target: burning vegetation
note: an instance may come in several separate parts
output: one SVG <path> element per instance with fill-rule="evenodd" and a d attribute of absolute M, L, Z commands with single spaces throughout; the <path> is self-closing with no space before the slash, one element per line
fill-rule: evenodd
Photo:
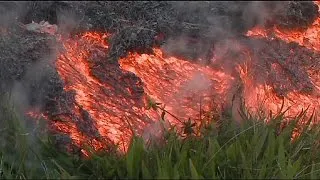
<path fill-rule="evenodd" d="M 284 117 L 291 118 L 308 108 L 307 117 L 318 118 L 317 111 L 320 107 L 319 101 L 320 75 L 319 47 L 320 19 L 317 6 L 313 3 L 291 3 L 281 6 L 288 6 L 287 14 L 281 14 L 276 22 L 266 18 L 263 22 L 251 24 L 230 34 L 225 34 L 215 28 L 216 37 L 194 32 L 206 32 L 213 25 L 208 20 L 207 26 L 191 23 L 182 23 L 179 28 L 169 22 L 172 17 L 168 11 L 163 15 L 164 19 L 157 21 L 153 15 L 149 14 L 142 18 L 149 20 L 150 24 L 139 22 L 139 16 L 126 20 L 120 18 L 111 20 L 106 18 L 107 14 L 100 13 L 99 22 L 106 19 L 114 23 L 109 27 L 100 27 L 89 18 L 85 18 L 80 22 L 74 22 L 76 27 L 59 26 L 73 32 L 67 36 L 55 26 L 43 21 L 40 28 L 30 32 L 30 28 L 37 27 L 34 22 L 28 26 L 15 26 L 21 33 L 55 39 L 62 47 L 58 51 L 56 59 L 52 65 L 55 80 L 45 85 L 49 93 L 46 98 L 39 100 L 45 104 L 40 111 L 48 122 L 50 131 L 56 134 L 64 134 L 71 139 L 66 145 L 70 151 L 84 151 L 82 145 L 86 144 L 98 151 L 104 151 L 116 145 L 121 152 L 126 152 L 134 135 L 144 136 L 148 140 L 155 137 L 161 138 L 164 128 L 176 128 L 180 135 L 190 134 L 185 129 L 188 124 L 195 135 L 199 135 L 200 128 L 212 121 L 219 121 L 225 110 L 230 109 L 237 120 L 242 121 L 238 110 L 244 105 L 250 113 L 263 117 L 268 121 L 271 116 L 284 112 Z M 192 60 L 185 56 L 175 56 L 176 51 L 168 53 L 161 48 L 162 44 L 177 37 L 184 29 L 184 35 L 190 41 L 201 44 L 205 41 L 205 52 L 201 51 L 201 55 L 194 55 Z M 89 15 L 93 13 L 92 9 L 96 8 L 102 11 L 103 7 L 111 8 L 113 4 L 100 2 L 96 7 L 90 6 L 84 14 Z M 65 4 L 64 9 L 74 6 L 81 9 L 75 13 L 81 13 L 82 4 Z M 2 39 L 8 38 L 7 27 L 0 31 Z M 231 12 L 219 12 L 232 14 L 230 18 L 239 13 L 236 9 Z M 49 23 L 57 23 L 58 19 L 49 19 Z M 37 113 L 29 110 L 30 115 L 36 117 Z M 41 28 L 46 30 L 47 35 L 41 33 Z M 300 10 L 300 17 L 296 14 L 296 9 Z M 159 23 L 158 28 L 151 24 Z M 217 39 L 223 34 L 224 39 Z M 184 14 L 183 10 L 175 12 Z M 126 45 L 122 43 L 129 38 Z M 163 8 L 165 4 L 158 4 Z M 124 16 L 130 13 L 123 12 Z M 123 26 L 125 29 L 116 29 Z M 157 5 L 150 3 L 152 7 Z M 144 37 L 148 37 L 141 42 Z"/>

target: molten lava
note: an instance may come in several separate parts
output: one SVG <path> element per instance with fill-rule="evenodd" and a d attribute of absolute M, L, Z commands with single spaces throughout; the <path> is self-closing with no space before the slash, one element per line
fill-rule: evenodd
<path fill-rule="evenodd" d="M 158 102 L 166 105 L 166 109 L 175 115 L 179 119 L 176 119 L 169 115 L 168 119 L 172 125 L 173 124 L 182 125 L 181 122 L 185 122 L 189 118 L 200 121 L 200 108 L 204 111 L 209 111 L 213 108 L 212 100 L 214 99 L 218 102 L 225 102 L 227 99 L 227 94 L 230 85 L 233 78 L 229 75 L 221 71 L 215 71 L 209 67 L 206 67 L 195 64 L 185 60 L 178 59 L 174 57 L 169 57 L 165 58 L 162 51 L 159 49 L 154 49 L 154 55 L 131 53 L 125 58 L 119 60 L 121 68 L 132 72 L 140 78 L 144 83 L 144 89 L 147 94 Z"/>
<path fill-rule="evenodd" d="M 65 113 L 52 114 L 47 113 L 53 130 L 69 135 L 76 146 L 81 147 L 85 144 L 89 144 L 96 150 L 104 150 L 112 144 L 118 145 L 119 151 L 126 152 L 133 134 L 145 135 L 149 138 L 152 134 L 161 136 L 161 128 L 157 122 L 164 117 L 165 122 L 182 130 L 184 123 L 190 118 L 192 122 L 196 123 L 196 127 L 200 127 L 205 120 L 205 113 L 217 108 L 220 112 L 223 104 L 232 104 L 236 113 L 242 98 L 248 110 L 257 114 L 269 115 L 270 111 L 275 114 L 287 109 L 285 116 L 296 116 L 300 111 L 305 109 L 316 110 L 320 109 L 320 81 L 319 40 L 320 19 L 317 19 L 309 29 L 304 32 L 285 32 L 276 27 L 270 31 L 257 27 L 247 32 L 249 43 L 232 43 L 231 51 L 229 45 L 223 50 L 217 50 L 213 61 L 218 68 L 200 65 L 186 60 L 173 57 L 166 57 L 162 49 L 154 48 L 154 54 L 141 54 L 133 52 L 116 62 L 109 62 L 106 57 L 109 48 L 107 41 L 110 35 L 98 33 L 85 33 L 69 39 L 61 39 L 65 48 L 65 52 L 61 54 L 56 63 L 57 70 L 64 83 L 64 89 L 69 98 L 68 102 L 58 101 L 57 104 L 70 104 L 59 108 Z M 160 108 L 156 110 L 147 108 L 150 96 L 156 102 L 161 103 Z M 298 45 L 290 43 L 295 41 Z M 313 112 L 309 111 L 309 115 Z"/>
<path fill-rule="evenodd" d="M 103 57 L 108 50 L 108 46 L 104 39 L 110 36 L 106 34 L 86 33 L 84 35 L 75 37 L 74 39 L 69 39 L 64 41 L 66 52 L 60 56 L 56 63 L 58 72 L 65 84 L 64 88 L 66 92 L 73 92 L 75 101 L 71 116 L 60 116 L 59 119 L 67 119 L 64 121 L 58 121 L 53 123 L 53 128 L 59 131 L 70 135 L 77 146 L 87 142 L 94 142 L 93 146 L 98 150 L 107 146 L 111 143 L 119 146 L 120 150 L 125 151 L 131 138 L 133 132 L 129 129 L 131 125 L 136 130 L 140 130 L 149 119 L 144 114 L 143 94 L 135 93 L 132 88 L 142 83 L 131 77 L 129 73 L 120 71 L 117 65 L 111 64 L 103 74 L 106 75 L 105 79 L 111 79 L 108 81 L 104 81 L 94 76 L 91 69 L 94 64 L 92 61 L 96 60 L 99 55 Z M 122 85 L 119 89 L 118 85 Z"/>
<path fill-rule="evenodd" d="M 270 39 L 278 38 L 289 43 L 291 42 L 295 42 L 302 46 L 304 46 L 310 49 L 318 51 L 320 50 L 320 43 L 319 39 L 320 31 L 320 17 L 314 21 L 314 22 L 311 27 L 310 27 L 305 31 L 292 31 L 280 29 L 280 28 L 275 26 L 272 30 L 270 30 L 264 29 L 260 27 L 256 27 L 253 29 L 247 32 L 247 36 L 252 36 Z"/>
<path fill-rule="evenodd" d="M 319 16 L 309 28 L 304 31 L 292 31 L 284 30 L 276 26 L 270 29 L 264 29 L 260 27 L 256 27 L 247 32 L 247 36 L 254 38 L 267 40 L 274 44 L 279 44 L 268 46 L 272 49 L 277 46 L 282 53 L 277 56 L 270 57 L 267 63 L 270 63 L 270 68 L 267 73 L 270 75 L 274 74 L 273 78 L 268 79 L 273 85 L 270 86 L 270 83 L 266 83 L 249 90 L 251 95 L 246 98 L 250 99 L 252 95 L 256 94 L 264 98 L 264 108 L 275 112 L 288 109 L 285 115 L 290 117 L 295 116 L 300 112 L 309 108 L 308 115 L 310 117 L 314 110 L 318 110 L 320 106 L 320 77 L 319 70 L 320 64 L 319 60 L 320 42 L 320 18 Z M 247 102 L 247 104 L 252 104 L 253 107 L 259 107 L 254 103 Z M 285 93 L 280 93 L 276 90 L 282 90 L 287 92 Z M 242 78 L 250 79 L 250 77 L 246 76 Z M 315 2 L 318 6 L 319 6 L 319 2 Z M 265 57 L 264 53 L 261 57 Z"/>
<path fill-rule="evenodd" d="M 58 72 L 64 82 L 64 91 L 74 93 L 74 98 L 75 102 L 72 107 L 72 115 L 59 114 L 55 119 L 61 119 L 64 121 L 53 121 L 52 128 L 62 133 L 69 134 L 75 144 L 79 146 L 84 143 L 90 142 L 96 150 L 105 148 L 110 143 L 118 145 L 121 151 L 126 151 L 131 139 L 133 133 L 140 134 L 151 134 L 156 132 L 145 132 L 150 130 L 159 131 L 162 129 L 154 129 L 155 122 L 161 119 L 160 115 L 161 111 L 147 110 L 146 99 L 151 97 L 159 103 L 163 104 L 168 113 L 165 118 L 169 123 L 181 128 L 184 122 L 190 118 L 194 121 L 201 123 L 201 116 L 200 109 L 204 112 L 212 109 L 213 104 L 212 97 L 216 97 L 216 101 L 223 102 L 227 100 L 226 92 L 233 78 L 221 71 L 215 71 L 208 67 L 205 67 L 172 57 L 164 58 L 160 49 L 154 49 L 155 54 L 151 55 L 134 53 L 130 53 L 128 57 L 119 60 L 120 66 L 115 63 L 108 64 L 107 67 L 96 70 L 104 75 L 94 75 L 93 69 L 95 65 L 94 61 L 100 58 L 96 55 L 100 53 L 102 60 L 108 49 L 108 46 L 105 40 L 110 35 L 93 33 L 86 33 L 71 39 L 63 40 L 65 51 L 56 62 Z M 138 80 L 137 75 L 142 81 Z M 139 90 L 140 87 L 144 89 Z"/>
<path fill-rule="evenodd" d="M 318 17 L 308 29 L 304 31 L 292 31 L 282 29 L 276 26 L 275 26 L 271 29 L 263 29 L 262 27 L 258 27 L 258 26 L 247 32 L 247 36 L 264 38 L 271 39 L 277 38 L 289 43 L 292 42 L 298 43 L 299 45 L 304 46 L 310 49 L 318 51 L 320 50 L 320 17 Z M 314 2 L 319 8 L 320 10 L 320 2 L 318 1 L 314 1 Z"/>

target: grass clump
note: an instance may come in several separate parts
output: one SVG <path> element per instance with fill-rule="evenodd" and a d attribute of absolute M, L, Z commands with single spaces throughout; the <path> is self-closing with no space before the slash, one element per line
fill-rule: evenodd
<path fill-rule="evenodd" d="M 0 159 L 0 177 L 6 179 L 24 179 L 35 178 L 39 179 L 66 178 L 103 179 L 107 178 L 118 179 L 135 179 L 139 178 L 146 179 L 202 179 L 206 178 L 217 179 L 241 178 L 246 179 L 268 179 L 272 178 L 297 179 L 316 178 L 320 177 L 319 125 L 312 128 L 305 128 L 299 137 L 294 140 L 290 140 L 298 121 L 305 117 L 303 113 L 290 121 L 286 127 L 282 127 L 283 114 L 275 116 L 266 124 L 263 120 L 244 115 L 244 121 L 240 124 L 229 118 L 222 119 L 219 129 L 213 126 L 202 128 L 202 136 L 198 137 L 190 135 L 184 139 L 179 138 L 175 129 L 166 132 L 164 145 L 155 143 L 148 146 L 140 137 L 134 137 L 128 153 L 124 156 L 114 152 L 99 154 L 93 153 L 90 158 L 84 159 L 74 155 L 59 151 L 55 148 L 49 137 L 42 134 L 27 132 L 23 122 L 8 101 L 3 100 L 0 107 L 1 128 Z"/>

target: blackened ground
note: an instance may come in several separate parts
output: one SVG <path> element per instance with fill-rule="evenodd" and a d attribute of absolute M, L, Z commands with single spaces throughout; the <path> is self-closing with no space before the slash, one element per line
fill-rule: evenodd
<path fill-rule="evenodd" d="M 256 76 L 262 79 L 265 78 L 266 83 L 272 87 L 278 96 L 285 97 L 288 93 L 293 92 L 299 92 L 299 93 L 312 96 L 312 95 L 319 94 L 319 90 L 312 81 L 313 80 L 319 81 L 319 78 L 317 74 L 320 67 L 320 54 L 304 47 L 302 47 L 295 43 L 287 43 L 283 41 L 277 40 L 268 41 L 262 40 L 252 40 L 255 45 L 251 47 L 254 52 L 256 52 L 255 59 L 257 66 L 249 69 L 255 71 Z M 260 64 L 260 69 L 258 65 L 258 64 Z"/>
<path fill-rule="evenodd" d="M 56 93 L 59 86 L 60 80 L 55 68 L 51 66 L 57 52 L 57 45 L 54 37 L 48 36 L 44 34 L 30 32 L 25 30 L 15 23 L 8 27 L 8 33 L 0 34 L 0 47 L 1 51 L 0 56 L 0 92 L 8 92 L 17 84 L 22 85 L 15 91 L 20 94 L 26 94 L 30 104 L 28 105 L 41 105 L 50 95 L 50 93 Z M 62 84 L 60 84 L 61 88 Z"/>
<path fill-rule="evenodd" d="M 245 37 L 232 43 L 237 43 L 236 47 L 243 47 L 239 49 L 234 49 L 228 44 L 223 44 L 227 49 L 226 53 L 221 55 L 215 62 L 211 64 L 212 68 L 217 68 L 231 74 L 236 78 L 239 78 L 239 73 L 237 73 L 237 66 L 249 60 L 248 67 L 248 72 L 252 77 L 253 82 L 255 86 L 266 84 L 271 86 L 278 97 L 286 97 L 289 92 L 297 92 L 306 95 L 314 96 L 320 93 L 319 89 L 314 85 L 313 80 L 319 82 L 320 78 L 318 74 L 320 66 L 320 53 L 311 50 L 295 43 L 288 43 L 284 41 L 276 39 L 272 40 L 260 39 L 255 39 L 248 37 Z"/>
<path fill-rule="evenodd" d="M 318 6 L 313 3 L 314 2 L 306 1 L 298 2 L 294 1 L 296 2 L 283 2 L 287 8 L 285 9 L 279 9 L 273 19 L 275 24 L 277 24 L 281 27 L 287 29 L 291 29 L 304 30 L 314 22 L 314 21 L 318 16 Z"/>
<path fill-rule="evenodd" d="M 119 1 L 115 2 L 111 1 L 80 2 L 72 1 L 49 1 L 47 2 L 36 1 L 32 2 L 23 2 L 3 3 L 4 6 L 11 11 L 15 9 L 21 8 L 21 3 L 25 3 L 23 6 L 23 11 L 18 18 L 22 23 L 30 23 L 32 20 L 38 22 L 42 20 L 46 20 L 59 26 L 61 33 L 76 33 L 80 31 L 92 30 L 99 31 L 107 31 L 114 34 L 110 42 L 111 46 L 109 58 L 116 61 L 120 56 L 125 56 L 128 51 L 133 51 L 148 52 L 155 45 L 168 44 L 168 41 L 183 37 L 188 37 L 184 45 L 175 48 L 170 53 L 182 55 L 186 53 L 186 58 L 196 59 L 205 54 L 210 54 L 211 44 L 227 37 L 241 35 L 249 29 L 258 24 L 266 24 L 271 25 L 278 24 L 283 27 L 290 28 L 305 27 L 312 23 L 318 14 L 316 5 L 312 2 L 246 2 L 202 1 L 204 2 L 181 1 L 177 2 L 153 1 Z M 197 40 L 195 47 L 190 46 L 188 38 L 192 38 Z M 155 37 L 161 33 L 164 34 L 164 38 L 155 41 Z"/>

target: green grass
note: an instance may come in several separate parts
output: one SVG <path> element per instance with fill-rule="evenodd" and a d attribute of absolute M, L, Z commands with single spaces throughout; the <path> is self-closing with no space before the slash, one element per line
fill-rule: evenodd
<path fill-rule="evenodd" d="M 24 118 L 19 116 L 7 99 L 1 96 L 0 117 L 1 123 L 0 136 L 1 140 L 0 147 L 0 177 L 6 179 L 21 179 L 38 178 L 49 179 L 66 178 L 102 179 L 109 178 L 114 179 L 149 178 L 162 179 L 188 179 L 217 178 L 221 179 L 240 178 L 246 179 L 255 178 L 265 179 L 276 178 L 295 179 L 320 178 L 320 170 L 319 127 L 306 128 L 298 139 L 291 142 L 291 135 L 296 122 L 305 117 L 303 113 L 293 119 L 289 125 L 279 133 L 280 123 L 283 119 L 282 114 L 276 115 L 269 124 L 263 123 L 261 119 L 257 119 L 247 115 L 243 116 L 245 120 L 240 126 L 230 118 L 224 118 L 219 128 L 215 128 L 213 124 L 202 131 L 202 137 L 189 136 L 182 141 L 174 130 L 168 131 L 165 136 L 166 143 L 161 145 L 155 143 L 147 147 L 141 138 L 135 137 L 126 156 L 112 152 L 101 154 L 92 153 L 91 159 L 82 159 L 78 157 L 56 149 L 45 132 L 27 130 Z"/>

